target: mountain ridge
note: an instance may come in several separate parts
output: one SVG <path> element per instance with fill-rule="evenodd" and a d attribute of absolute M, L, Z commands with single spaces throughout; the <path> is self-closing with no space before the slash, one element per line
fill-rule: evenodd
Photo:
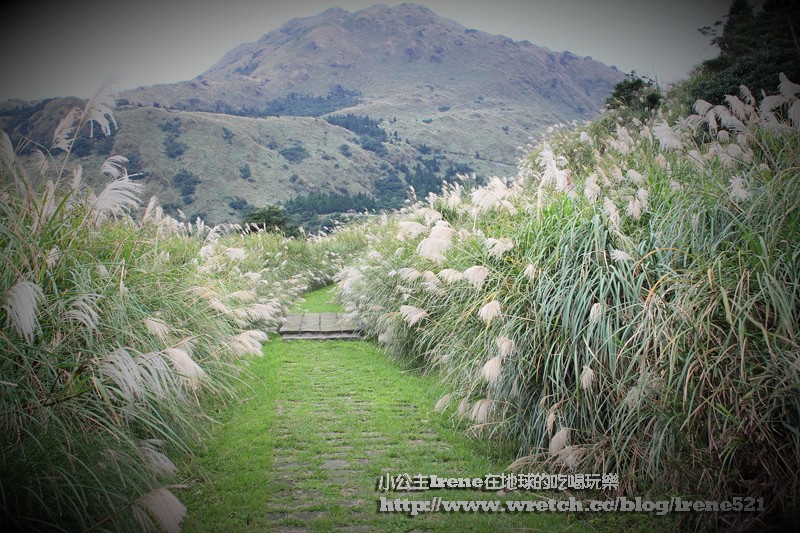
<path fill-rule="evenodd" d="M 422 6 L 407 3 L 394 7 L 379 4 L 353 13 L 334 7 L 311 17 L 293 19 L 255 41 L 237 45 L 197 77 L 182 82 L 141 87 L 118 93 L 118 129 L 113 138 L 113 153 L 130 157 L 147 195 L 157 195 L 173 214 L 179 209 L 213 223 L 240 220 L 245 210 L 310 194 L 369 194 L 385 206 L 400 206 L 410 185 L 423 195 L 460 172 L 484 177 L 515 174 L 519 148 L 554 124 L 591 119 L 602 110 L 605 99 L 624 74 L 597 61 L 465 27 Z M 17 137 L 48 130 L 37 112 L 38 126 L 19 122 L 0 111 L 0 126 L 16 128 Z M 85 142 L 79 157 L 88 169 L 107 155 L 108 143 Z M 360 122 L 375 125 L 372 137 L 341 126 Z M 41 133 L 43 146 L 50 141 Z"/>

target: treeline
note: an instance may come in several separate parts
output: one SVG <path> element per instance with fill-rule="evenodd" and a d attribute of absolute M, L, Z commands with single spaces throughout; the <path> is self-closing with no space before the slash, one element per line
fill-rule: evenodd
<path fill-rule="evenodd" d="M 269 116 L 292 116 L 317 117 L 346 108 L 355 106 L 359 103 L 361 95 L 360 91 L 345 89 L 340 84 L 330 89 L 328 96 L 314 96 L 292 92 L 284 97 L 271 100 L 262 108 L 243 107 L 240 111 L 230 113 L 244 116 L 261 118 Z"/>
<path fill-rule="evenodd" d="M 748 0 L 734 0 L 724 21 L 718 21 L 712 25 L 700 29 L 720 51 L 719 55 L 702 63 L 695 74 L 686 85 L 686 101 L 691 104 L 697 99 L 702 99 L 714 104 L 722 104 L 727 94 L 738 94 L 740 85 L 745 85 L 756 95 L 763 90 L 771 94 L 779 84 L 778 76 L 782 72 L 792 81 L 800 80 L 800 43 L 797 37 L 800 32 L 800 2 L 788 0 L 767 0 L 757 13 Z"/>

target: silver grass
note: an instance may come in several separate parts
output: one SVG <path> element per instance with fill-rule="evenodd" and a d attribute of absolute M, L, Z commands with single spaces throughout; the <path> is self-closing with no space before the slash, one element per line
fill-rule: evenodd
<path fill-rule="evenodd" d="M 90 126 L 90 137 L 93 136 L 93 124 L 96 123 L 100 126 L 102 132 L 107 136 L 111 135 L 111 125 L 118 127 L 113 116 L 112 109 L 115 105 L 115 98 L 111 90 L 110 83 L 105 83 L 88 102 L 81 115 L 81 123 L 88 123 Z"/>
<path fill-rule="evenodd" d="M 160 527 L 168 533 L 180 533 L 180 524 L 186 514 L 186 508 L 172 492 L 163 487 L 154 490 L 138 499 L 133 505 L 134 517 L 143 529 L 148 529 L 150 522 L 145 511 L 151 515 L 158 523 Z"/>
<path fill-rule="evenodd" d="M 514 350 L 515 344 L 513 340 L 505 336 L 501 336 L 496 339 L 495 343 L 501 356 L 504 360 Z"/>
<path fill-rule="evenodd" d="M 255 283 L 261 281 L 262 277 L 260 273 L 254 272 L 247 272 L 242 274 L 242 276 L 250 281 Z"/>
<path fill-rule="evenodd" d="M 540 270 L 536 268 L 533 264 L 528 264 L 524 270 L 523 273 L 531 282 L 535 281 L 540 273 Z"/>
<path fill-rule="evenodd" d="M 585 390 L 591 389 L 595 381 L 595 373 L 588 365 L 584 365 L 580 378 L 581 388 Z"/>
<path fill-rule="evenodd" d="M 740 90 L 740 95 L 742 99 L 746 103 L 751 106 L 756 106 L 756 100 L 747 86 L 741 84 L 739 88 Z"/>
<path fill-rule="evenodd" d="M 581 458 L 584 454 L 584 450 L 577 446 L 568 445 L 563 448 L 555 454 L 563 463 L 567 468 L 575 470 Z"/>
<path fill-rule="evenodd" d="M 448 284 L 454 283 L 462 279 L 463 275 L 460 271 L 453 269 L 447 268 L 442 270 L 438 273 L 438 277 L 444 282 Z"/>
<path fill-rule="evenodd" d="M 66 320 L 80 323 L 92 334 L 98 331 L 99 318 L 98 313 L 95 307 L 97 296 L 91 295 L 83 295 L 78 297 L 71 303 L 70 308 L 66 311 L 64 316 Z"/>
<path fill-rule="evenodd" d="M 432 227 L 428 237 L 436 239 L 449 240 L 456 234 L 456 230 L 448 226 L 442 225 L 437 224 L 436 226 Z"/>
<path fill-rule="evenodd" d="M 584 196 L 591 202 L 595 202 L 599 197 L 601 193 L 601 189 L 597 183 L 597 173 L 592 173 L 585 179 L 584 192 Z"/>
<path fill-rule="evenodd" d="M 37 175 L 46 175 L 50 168 L 47 156 L 39 149 L 34 149 L 31 153 L 34 167 L 36 170 Z"/>
<path fill-rule="evenodd" d="M 570 433 L 570 428 L 563 427 L 551 438 L 549 445 L 549 452 L 554 455 L 564 449 L 569 439 Z"/>
<path fill-rule="evenodd" d="M 206 375 L 204 370 L 192 359 L 187 349 L 179 347 L 170 347 L 161 351 L 169 357 L 177 373 L 187 381 L 192 386 L 196 385 Z"/>
<path fill-rule="evenodd" d="M 474 288 L 479 289 L 481 288 L 488 274 L 488 270 L 484 267 L 479 265 L 475 265 L 464 270 L 462 274 L 464 280 L 471 284 Z"/>
<path fill-rule="evenodd" d="M 180 385 L 178 377 L 171 367 L 167 357 L 161 352 L 150 352 L 143 354 L 137 354 L 134 358 L 137 368 L 139 382 L 144 390 L 158 398 L 165 398 L 174 395 L 177 388 Z"/>
<path fill-rule="evenodd" d="M 735 201 L 743 201 L 747 200 L 751 197 L 751 193 L 747 188 L 745 180 L 743 176 L 735 176 L 730 178 L 729 184 L 730 188 L 729 194 L 731 199 Z"/>
<path fill-rule="evenodd" d="M 171 329 L 165 321 L 155 317 L 149 317 L 142 320 L 149 334 L 163 341 L 167 339 L 171 333 Z"/>
<path fill-rule="evenodd" d="M 420 256 L 429 259 L 437 263 L 441 263 L 445 261 L 447 257 L 443 254 L 451 247 L 451 241 L 446 239 L 427 237 L 418 244 L 416 252 Z"/>
<path fill-rule="evenodd" d="M 480 424 L 488 422 L 491 407 L 493 402 L 491 400 L 484 398 L 476 401 L 471 410 L 469 415 L 469 419 Z"/>
<path fill-rule="evenodd" d="M 449 393 L 442 396 L 436 403 L 434 407 L 434 411 L 441 412 L 446 409 L 450 402 L 452 395 Z"/>
<path fill-rule="evenodd" d="M 494 239 L 496 238 L 488 238 L 485 242 L 488 251 L 491 256 L 498 258 L 508 251 L 514 248 L 514 244 L 513 240 L 506 238 Z"/>
<path fill-rule="evenodd" d="M 16 154 L 11 140 L 8 134 L 4 130 L 0 130 L 0 163 L 2 167 L 10 171 L 12 171 L 16 165 Z"/>
<path fill-rule="evenodd" d="M 695 112 L 699 115 L 704 116 L 708 114 L 712 110 L 713 106 L 712 104 L 703 99 L 697 99 L 694 104 Z"/>
<path fill-rule="evenodd" d="M 99 366 L 100 374 L 106 377 L 112 381 L 125 399 L 129 402 L 133 402 L 143 396 L 146 389 L 145 381 L 142 376 L 141 368 L 137 360 L 129 353 L 127 349 L 120 347 L 105 356 L 100 362 Z"/>
<path fill-rule="evenodd" d="M 486 380 L 489 384 L 493 384 L 500 377 L 502 370 L 502 356 L 498 355 L 488 360 L 483 366 L 480 373 L 482 378 Z"/>
<path fill-rule="evenodd" d="M 262 343 L 268 340 L 268 335 L 262 331 L 258 330 L 246 330 L 232 337 L 229 345 L 234 352 L 239 355 L 247 355 L 249 354 L 262 355 Z"/>
<path fill-rule="evenodd" d="M 52 146 L 53 149 L 60 149 L 66 152 L 70 151 L 73 140 L 73 136 L 81 118 L 81 110 L 76 107 L 72 107 L 61 120 L 55 130 Z"/>
<path fill-rule="evenodd" d="M 780 93 L 788 98 L 794 97 L 796 95 L 800 94 L 800 85 L 797 84 L 790 81 L 786 75 L 782 71 L 779 75 L 780 84 L 779 82 L 779 89 Z"/>
<path fill-rule="evenodd" d="M 759 106 L 760 112 L 763 116 L 771 112 L 785 104 L 789 102 L 790 98 L 786 96 L 780 94 L 778 95 L 773 95 L 767 96 L 763 98 Z"/>
<path fill-rule="evenodd" d="M 614 201 L 607 197 L 604 197 L 603 202 L 603 210 L 606 216 L 611 223 L 618 227 L 620 223 L 620 215 L 618 210 Z"/>
<path fill-rule="evenodd" d="M 255 301 L 257 298 L 257 294 L 252 290 L 240 290 L 232 292 L 228 295 L 228 299 L 239 302 L 247 303 Z"/>
<path fill-rule="evenodd" d="M 603 304 L 599 302 L 595 302 L 592 306 L 590 312 L 589 318 L 589 322 L 595 323 L 599 322 L 603 315 Z"/>
<path fill-rule="evenodd" d="M 127 176 L 126 164 L 128 163 L 128 159 L 122 156 L 117 155 L 109 157 L 105 160 L 101 167 L 101 173 L 105 174 L 115 180 Z"/>
<path fill-rule="evenodd" d="M 413 221 L 402 221 L 398 223 L 398 230 L 397 239 L 403 241 L 407 239 L 413 239 L 427 231 L 427 227 L 420 223 Z"/>
<path fill-rule="evenodd" d="M 4 295 L 2 308 L 6 311 L 6 326 L 12 326 L 16 333 L 28 343 L 33 343 L 36 332 L 39 328 L 38 317 L 38 306 L 40 301 L 44 300 L 44 293 L 38 284 L 21 279 L 6 291 Z"/>
<path fill-rule="evenodd" d="M 626 261 L 630 261 L 634 259 L 627 252 L 617 249 L 613 249 L 615 250 L 611 250 L 610 255 L 611 259 L 617 262 Z"/>
<path fill-rule="evenodd" d="M 626 207 L 626 212 L 629 216 L 635 220 L 640 220 L 642 212 L 642 207 L 641 203 L 637 197 L 630 197 L 628 203 Z"/>
<path fill-rule="evenodd" d="M 556 406 L 552 406 L 548 411 L 548 414 L 546 418 L 546 429 L 548 435 L 552 435 L 554 428 L 556 420 Z"/>
<path fill-rule="evenodd" d="M 59 261 L 61 257 L 60 251 L 58 247 L 54 245 L 47 254 L 45 258 L 46 265 L 49 269 L 53 269 Z"/>
<path fill-rule="evenodd" d="M 142 190 L 141 185 L 126 178 L 114 180 L 108 183 L 101 193 L 97 197 L 93 206 L 96 213 L 96 217 L 101 217 L 105 215 L 118 216 L 124 213 L 125 210 L 139 205 L 139 196 Z"/>
<path fill-rule="evenodd" d="M 420 217 L 424 220 L 427 225 L 430 225 L 438 221 L 442 220 L 442 214 L 438 211 L 434 209 L 427 207 L 417 208 L 414 214 Z"/>
<path fill-rule="evenodd" d="M 420 272 L 412 267 L 404 267 L 400 269 L 395 273 L 402 279 L 407 282 L 411 282 L 419 279 L 422 275 Z"/>
<path fill-rule="evenodd" d="M 501 315 L 501 306 L 498 300 L 493 300 L 486 304 L 478 311 L 478 315 L 481 320 L 488 325 L 496 318 Z"/>
<path fill-rule="evenodd" d="M 247 252 L 242 248 L 230 247 L 226 248 L 224 252 L 226 256 L 233 260 L 242 260 L 246 258 Z"/>
<path fill-rule="evenodd" d="M 743 122 L 750 120 L 750 119 L 754 112 L 754 108 L 744 102 L 735 95 L 726 95 L 725 100 L 730 111 L 738 120 Z"/>
<path fill-rule="evenodd" d="M 176 474 L 178 470 L 172 461 L 163 453 L 157 448 L 163 444 L 163 441 L 159 439 L 145 439 L 139 443 L 139 450 L 149 468 L 158 474 L 171 475 Z"/>
<path fill-rule="evenodd" d="M 796 129 L 800 130 L 800 99 L 796 99 L 788 110 L 787 115 L 793 125 Z"/>
<path fill-rule="evenodd" d="M 645 178 L 638 172 L 633 169 L 628 169 L 626 175 L 628 179 L 635 184 L 638 185 L 642 184 Z"/>
<path fill-rule="evenodd" d="M 399 309 L 400 314 L 405 322 L 411 327 L 429 316 L 427 312 L 423 310 L 413 306 L 407 305 L 401 305 Z"/>

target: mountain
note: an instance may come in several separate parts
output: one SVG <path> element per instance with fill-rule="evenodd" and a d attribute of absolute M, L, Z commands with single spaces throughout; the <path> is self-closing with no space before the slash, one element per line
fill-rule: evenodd
<path fill-rule="evenodd" d="M 256 41 L 237 46 L 197 78 L 180 83 L 142 87 L 119 94 L 114 152 L 134 156 L 134 162 L 148 188 L 170 206 L 206 216 L 212 223 L 240 216 L 242 210 L 312 192 L 370 195 L 397 204 L 411 183 L 423 194 L 460 171 L 473 171 L 482 176 L 514 174 L 520 146 L 554 123 L 588 119 L 596 115 L 623 73 L 590 58 L 547 49 L 465 27 L 417 5 L 405 4 L 395 7 L 378 5 L 353 13 L 335 7 L 313 17 L 292 20 Z"/>

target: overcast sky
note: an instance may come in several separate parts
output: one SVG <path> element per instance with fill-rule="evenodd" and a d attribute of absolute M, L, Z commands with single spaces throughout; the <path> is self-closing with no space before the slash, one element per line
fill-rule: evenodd
<path fill-rule="evenodd" d="M 0 36 L 0 101 L 10 98 L 35 99 L 54 96 L 89 96 L 112 75 L 117 89 L 188 80 L 202 73 L 238 44 L 254 41 L 293 18 L 312 16 L 334 6 L 353 12 L 378 3 L 394 6 L 403 2 L 364 0 L 145 0 L 132 2 L 90 0 L 86 1 L 61 1 L 56 4 L 31 3 L 27 11 L 5 16 Z M 416 0 L 440 15 L 466 27 L 525 41 L 557 51 L 568 51 L 613 65 L 625 72 L 633 71 L 666 82 L 684 78 L 697 63 L 718 53 L 697 30 L 723 18 L 731 4 L 728 0 Z"/>

